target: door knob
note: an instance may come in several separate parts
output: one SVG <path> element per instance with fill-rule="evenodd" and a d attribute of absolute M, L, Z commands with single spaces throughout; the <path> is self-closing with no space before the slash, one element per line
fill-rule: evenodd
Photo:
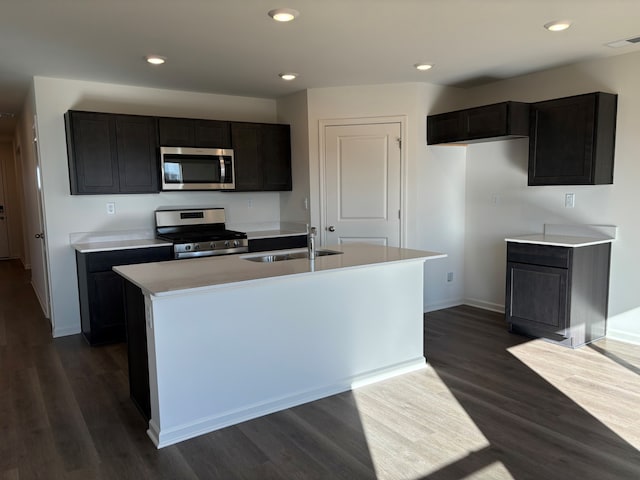
<path fill-rule="evenodd" d="M 39 233 L 34 235 L 36 239 L 37 238 L 40 239 L 44 238 L 44 233 Z"/>
<path fill-rule="evenodd" d="M 332 225 L 328 227 L 327 230 L 330 232 L 335 232 L 335 226 Z"/>

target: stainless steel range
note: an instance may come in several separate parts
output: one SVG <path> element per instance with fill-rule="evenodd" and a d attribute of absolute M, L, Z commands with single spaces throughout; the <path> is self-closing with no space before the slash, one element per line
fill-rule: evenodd
<path fill-rule="evenodd" d="M 156 237 L 174 243 L 174 255 L 176 259 L 243 253 L 248 252 L 248 242 L 246 233 L 229 230 L 225 229 L 225 217 L 224 208 L 213 207 L 185 208 L 180 209 L 162 208 L 155 211 L 156 231 Z"/>

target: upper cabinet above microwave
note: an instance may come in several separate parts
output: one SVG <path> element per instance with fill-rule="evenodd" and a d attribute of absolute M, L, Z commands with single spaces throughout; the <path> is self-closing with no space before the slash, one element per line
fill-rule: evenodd
<path fill-rule="evenodd" d="M 587 94 L 545 101 L 531 104 L 531 124 L 529 146 L 528 185 L 588 185 L 613 183 L 613 177 L 617 100 L 617 95 L 608 93 L 596 92 Z"/>
<path fill-rule="evenodd" d="M 65 116 L 71 194 L 154 193 L 159 192 L 159 179 L 156 147 L 157 143 L 156 120 L 152 117 L 75 111 L 68 111 Z"/>
<path fill-rule="evenodd" d="M 158 129 L 160 146 L 181 147 L 210 148 L 218 148 L 227 149 L 231 147 L 230 123 L 225 121 L 163 117 L 158 119 Z"/>
<path fill-rule="evenodd" d="M 427 116 L 427 145 L 449 143 L 473 143 L 523 137 L 529 136 L 529 107 L 527 103 L 507 101 L 501 103 Z"/>

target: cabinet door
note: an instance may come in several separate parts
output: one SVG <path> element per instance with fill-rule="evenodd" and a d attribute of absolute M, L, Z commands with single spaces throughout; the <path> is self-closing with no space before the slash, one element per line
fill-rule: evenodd
<path fill-rule="evenodd" d="M 430 145 L 458 141 L 465 136 L 464 132 L 465 128 L 462 110 L 430 116 L 427 117 L 427 144 Z"/>
<path fill-rule="evenodd" d="M 189 147 L 195 147 L 195 137 L 194 120 L 179 118 L 158 118 L 158 133 L 160 146 Z"/>
<path fill-rule="evenodd" d="M 532 106 L 529 169 L 529 185 L 576 184 L 589 184 L 593 182 L 592 172 L 593 168 L 595 109 L 595 96 L 578 96 L 537 103 Z"/>
<path fill-rule="evenodd" d="M 264 181 L 263 179 L 262 138 L 262 125 L 258 124 L 242 123 L 232 123 L 231 128 L 232 142 L 234 153 L 236 181 L 236 191 L 257 191 L 262 190 Z"/>
<path fill-rule="evenodd" d="M 157 193 L 159 189 L 159 168 L 157 158 L 157 133 L 154 119 L 150 117 L 119 115 L 115 117 L 116 131 L 117 154 L 118 160 L 120 193 Z"/>
<path fill-rule="evenodd" d="M 65 116 L 69 165 L 70 186 L 72 194 L 100 194 L 117 193 L 119 189 L 119 178 L 114 126 L 111 114 L 69 111 Z"/>
<path fill-rule="evenodd" d="M 508 121 L 507 111 L 508 103 L 501 103 L 467 110 L 464 115 L 465 131 L 466 137 L 474 139 L 501 136 L 507 135 L 507 119 Z"/>
<path fill-rule="evenodd" d="M 564 337 L 566 334 L 568 314 L 569 298 L 568 269 L 511 262 L 507 262 L 506 320 L 510 323 L 526 327 L 534 330 L 538 333 Z"/>
<path fill-rule="evenodd" d="M 195 133 L 194 131 L 195 142 L 192 146 L 200 148 L 231 148 L 231 139 L 229 122 L 206 120 L 198 120 L 194 122 L 195 126 Z"/>
<path fill-rule="evenodd" d="M 531 106 L 531 123 L 529 159 L 529 185 L 558 185 L 609 184 L 613 183 L 613 176 L 617 103 L 617 95 L 600 92 L 536 103 Z"/>
<path fill-rule="evenodd" d="M 88 275 L 91 318 L 91 336 L 90 343 L 93 345 L 118 342 L 124 341 L 126 336 L 125 329 L 124 295 L 123 290 L 123 278 L 112 270 L 103 272 L 93 272 Z"/>
<path fill-rule="evenodd" d="M 268 124 L 262 125 L 262 151 L 263 155 L 264 183 L 263 190 L 283 191 L 292 189 L 291 166 L 290 129 L 289 125 Z"/>

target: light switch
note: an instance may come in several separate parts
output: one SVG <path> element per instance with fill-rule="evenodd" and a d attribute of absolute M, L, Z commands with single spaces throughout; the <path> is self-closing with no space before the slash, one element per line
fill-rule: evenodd
<path fill-rule="evenodd" d="M 115 215 L 116 212 L 115 207 L 115 202 L 109 202 L 106 204 L 106 208 L 107 214 L 111 215 Z"/>

